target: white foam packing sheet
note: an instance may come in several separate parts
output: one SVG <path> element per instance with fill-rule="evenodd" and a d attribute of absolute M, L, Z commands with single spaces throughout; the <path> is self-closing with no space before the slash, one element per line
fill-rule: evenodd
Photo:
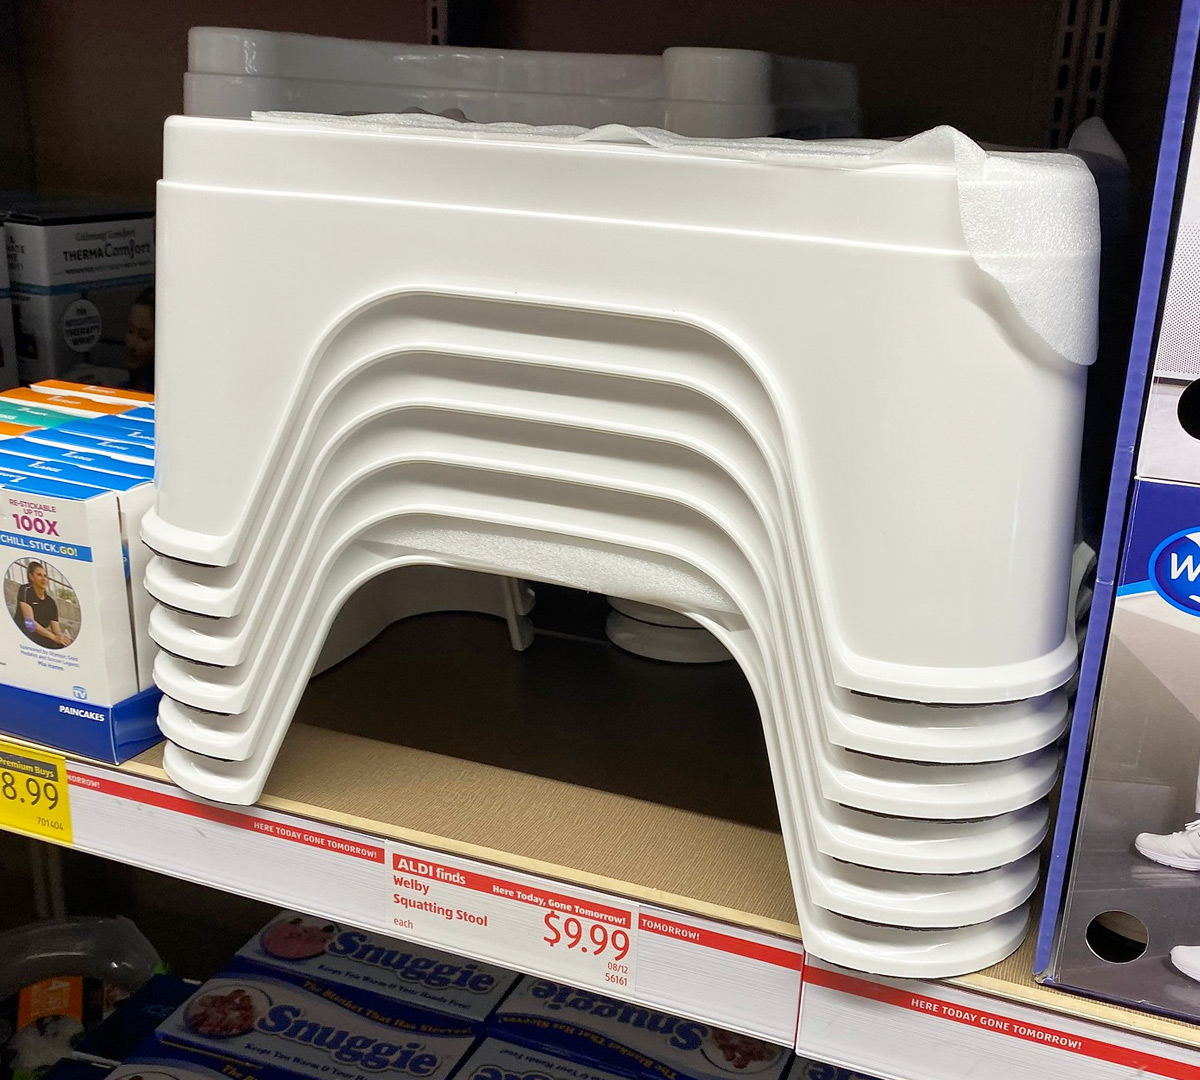
<path fill-rule="evenodd" d="M 327 576 L 335 571 L 339 553 L 370 523 L 421 509 L 454 507 L 463 519 L 535 523 L 558 522 L 563 531 L 630 546 L 629 536 L 656 536 L 656 548 L 700 569 L 707 562 L 706 580 L 716 582 L 717 590 L 656 586 L 691 616 L 693 605 L 739 610 L 749 619 L 768 620 L 776 650 L 792 647 L 792 636 L 762 583 L 765 579 L 727 539 L 734 526 L 713 530 L 703 516 L 658 499 L 619 495 L 572 480 L 532 480 L 494 471 L 517 450 L 501 441 L 491 446 L 480 440 L 475 461 L 464 453 L 439 455 L 450 467 L 408 462 L 369 470 L 336 509 L 316 523 L 327 535 L 308 543 L 306 553 L 293 561 L 294 576 L 278 593 L 276 610 L 294 613 L 290 631 L 270 636 L 260 675 L 249 679 L 235 670 L 200 667 L 162 656 L 155 675 L 166 692 L 202 708 L 232 710 L 231 703 L 250 708 L 243 716 L 214 716 L 164 705 L 160 723 L 168 737 L 192 750 L 219 758 L 253 760 L 258 794 L 304 684 L 324 628 L 333 614 L 312 606 Z M 1052 750 L 989 765 L 931 766 L 847 754 L 816 739 L 815 744 L 820 788 L 830 800 L 879 812 L 921 817 L 967 818 L 1009 812 L 1046 795 L 1055 777 L 1057 754 Z M 767 663 L 772 699 L 761 703 L 766 725 L 795 714 L 796 691 L 775 661 Z M 434 448 L 438 440 L 415 430 L 413 444 Z M 802 723 L 793 726 L 802 740 L 808 733 Z M 292 697 L 290 706 L 280 704 L 280 695 Z M 270 737 L 275 745 L 264 752 L 264 741 Z M 729 587 L 737 583 L 740 603 Z"/>
<path fill-rule="evenodd" d="M 381 572 L 427 563 L 576 584 L 679 611 L 710 631 L 738 661 L 759 701 L 806 947 L 827 961 L 887 974 L 929 978 L 973 969 L 1002 958 L 1022 940 L 1056 758 L 1056 696 L 1075 664 L 1066 611 L 1085 365 L 1094 351 L 1097 232 L 1094 185 L 1078 161 L 985 152 L 945 129 L 897 145 L 695 141 L 633 128 L 551 131 L 414 119 L 283 117 L 256 123 L 171 120 L 159 208 L 188 281 L 163 275 L 160 497 L 145 534 L 154 550 L 197 567 L 156 559 L 152 577 L 164 596 L 192 597 L 196 614 L 158 612 L 157 629 L 242 664 L 224 669 L 164 656 L 162 680 L 187 700 L 231 709 L 223 715 L 164 698 L 161 719 L 173 742 L 164 759 L 173 778 L 199 795 L 236 802 L 256 799 L 326 633 L 348 595 Z M 1012 740 L 1048 736 L 1041 749 L 991 763 L 934 765 L 850 753 L 837 738 L 893 740 L 909 726 L 928 752 L 977 753 L 986 715 Z M 213 444 L 205 471 L 185 467 L 220 382 L 201 360 L 252 375 L 258 391 L 225 412 L 229 437 Z M 402 371 L 408 386 L 358 378 L 376 359 L 429 353 L 454 368 L 435 390 L 458 403 L 437 417 L 412 387 L 439 371 Z M 553 413 L 553 425 L 494 405 L 497 361 L 554 386 L 526 410 Z M 267 649 L 243 649 L 237 634 L 279 610 L 260 581 L 276 582 L 292 623 Z M 972 724 L 924 720 L 958 711 L 852 698 L 849 689 L 915 701 L 978 705 L 1043 696 L 1037 703 L 970 709 Z M 379 392 L 399 418 L 350 434 Z M 611 385 L 621 380 L 650 403 L 635 415 Z M 471 417 L 461 404 L 473 382 L 480 402 Z M 344 447 L 323 458 L 325 442 L 346 434 Z M 312 515 L 309 536 L 289 524 Z M 272 253 L 269 275 L 253 253 Z"/>
<path fill-rule="evenodd" d="M 654 410 L 647 401 L 605 401 L 601 394 L 569 400 L 537 392 L 520 381 L 521 368 L 509 363 L 500 374 L 492 364 L 492 380 L 508 379 L 503 391 L 493 382 L 486 410 L 479 402 L 479 373 L 456 382 L 433 373 L 389 387 L 383 379 L 366 377 L 322 411 L 319 424 L 301 443 L 308 453 L 296 453 L 251 534 L 246 564 L 217 570 L 156 560 L 147 581 L 152 595 L 179 611 L 159 610 L 153 620 L 158 644 L 176 654 L 208 664 L 245 665 L 251 642 L 262 640 L 263 605 L 278 592 L 291 560 L 290 538 L 308 523 L 336 482 L 325 477 L 331 458 L 345 471 L 351 450 L 354 462 L 384 461 L 394 440 L 405 438 L 404 423 L 435 423 L 440 413 L 420 410 L 420 401 L 441 409 L 472 409 L 487 416 L 507 403 L 515 415 L 540 422 L 515 429 L 526 444 L 537 444 L 542 431 L 553 437 L 554 425 L 625 432 L 632 461 L 622 472 L 632 475 L 654 466 L 654 459 L 680 462 L 680 449 L 667 442 L 694 435 L 691 445 L 705 448 L 706 456 L 687 451 L 698 469 L 736 453 L 743 490 L 755 491 L 767 484 L 767 473 L 751 468 L 757 458 L 752 444 L 739 443 L 729 423 L 708 427 L 676 409 L 676 433 L 634 426 L 634 419 L 650 420 Z M 950 709 L 856 697 L 833 685 L 819 664 L 817 669 L 827 733 L 836 744 L 884 756 L 940 762 L 998 760 L 1033 751 L 1057 739 L 1066 724 L 1066 702 L 1059 694 L 1028 702 L 969 709 Z M 798 593 L 798 604 L 810 603 L 777 536 L 773 536 L 778 580 Z M 698 484 L 685 479 L 677 490 L 698 490 L 730 481 L 714 470 Z M 772 521 L 770 489 L 757 497 L 757 512 Z M 185 616 L 183 611 L 238 617 L 221 623 Z M 451 369 L 453 357 L 427 356 L 420 359 Z M 574 442 L 561 433 L 555 446 L 543 446 L 542 452 L 554 452 Z M 593 379 L 592 383 L 628 389 L 629 380 Z M 609 410 L 625 422 L 599 425 Z M 200 706 L 239 713 L 245 702 L 222 709 L 213 703 Z M 665 427 L 671 412 L 653 418 Z M 273 538 L 271 548 L 257 540 L 263 535 Z M 447 412 L 445 424 L 463 424 Z M 244 607 L 253 582 L 253 604 Z M 374 442 L 361 442 L 374 429 Z M 378 366 L 367 374 L 386 375 Z M 690 392 L 693 403 L 706 400 Z"/>

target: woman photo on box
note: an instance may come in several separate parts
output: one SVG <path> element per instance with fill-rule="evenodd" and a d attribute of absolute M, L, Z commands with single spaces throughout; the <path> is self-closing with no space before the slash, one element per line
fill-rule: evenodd
<path fill-rule="evenodd" d="M 70 621 L 77 632 L 79 619 L 60 619 L 59 600 L 63 600 L 66 607 L 77 611 L 78 607 L 74 592 L 64 578 L 54 581 L 53 596 L 50 572 L 42 561 L 21 558 L 10 566 L 5 583 L 6 595 L 22 571 L 27 580 L 16 588 L 11 612 L 17 626 L 30 640 L 47 649 L 61 649 L 70 645 L 75 637 L 62 623 Z"/>
<path fill-rule="evenodd" d="M 152 286 L 143 290 L 135 299 L 128 312 L 125 332 L 126 364 L 129 374 L 129 389 L 150 392 L 154 389 L 155 329 L 155 294 Z"/>
<path fill-rule="evenodd" d="M 108 353 L 100 360 L 89 359 L 66 370 L 61 377 L 69 381 L 85 384 L 152 392 L 154 387 L 155 321 L 155 293 L 153 285 L 139 291 L 126 312 L 123 341 L 124 355 Z"/>

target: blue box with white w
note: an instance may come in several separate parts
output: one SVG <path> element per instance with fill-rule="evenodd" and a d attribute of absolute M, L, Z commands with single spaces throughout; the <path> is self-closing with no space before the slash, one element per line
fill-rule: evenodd
<path fill-rule="evenodd" d="M 1125 542 L 1122 550 L 1067 895 L 1062 912 L 1052 979 L 1057 985 L 1191 1019 L 1200 1018 L 1200 830 L 1200 702 L 1200 485 L 1141 479 L 1135 483 Z"/>

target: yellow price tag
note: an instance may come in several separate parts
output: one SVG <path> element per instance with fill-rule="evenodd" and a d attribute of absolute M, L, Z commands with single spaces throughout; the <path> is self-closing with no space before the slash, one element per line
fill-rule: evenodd
<path fill-rule="evenodd" d="M 0 740 L 0 828 L 68 844 L 73 841 L 65 760 L 62 756 L 39 749 L 28 748 Z"/>

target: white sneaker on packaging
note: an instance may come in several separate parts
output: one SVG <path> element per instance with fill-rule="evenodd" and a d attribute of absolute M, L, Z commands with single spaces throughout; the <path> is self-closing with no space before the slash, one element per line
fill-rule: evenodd
<path fill-rule="evenodd" d="M 1180 831 L 1163 835 L 1148 833 L 1138 834 L 1134 842 L 1134 846 L 1140 854 L 1157 863 L 1176 868 L 1193 871 L 1200 871 L 1200 819 L 1189 823 Z"/>
<path fill-rule="evenodd" d="M 1181 946 L 1174 946 L 1170 953 L 1171 962 L 1176 969 L 1193 980 L 1200 981 L 1200 946 Z"/>

